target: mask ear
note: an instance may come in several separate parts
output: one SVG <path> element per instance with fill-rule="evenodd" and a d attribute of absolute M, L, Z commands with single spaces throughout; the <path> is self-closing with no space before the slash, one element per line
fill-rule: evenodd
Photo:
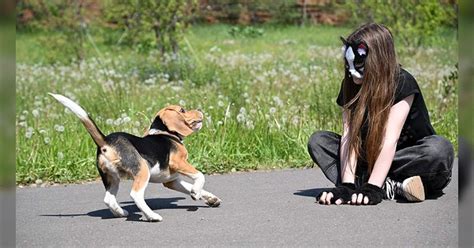
<path fill-rule="evenodd" d="M 340 36 L 341 41 L 342 41 L 345 47 L 346 45 L 347 47 L 348 43 L 344 37 Z"/>
<path fill-rule="evenodd" d="M 366 44 L 364 43 L 366 42 L 361 42 L 357 47 L 357 51 L 360 56 L 366 56 L 368 52 L 368 48 Z"/>
<path fill-rule="evenodd" d="M 164 109 L 166 110 L 161 110 L 158 114 L 158 115 L 169 130 L 173 132 L 177 132 L 179 134 L 183 136 L 188 136 L 193 133 L 193 131 L 189 125 L 187 123 L 182 115 L 175 111 Z"/>

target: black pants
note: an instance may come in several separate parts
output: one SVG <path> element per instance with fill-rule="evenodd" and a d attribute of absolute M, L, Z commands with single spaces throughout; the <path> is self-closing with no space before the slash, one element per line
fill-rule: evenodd
<path fill-rule="evenodd" d="M 417 175 L 421 177 L 427 195 L 437 195 L 447 186 L 451 179 L 454 154 L 453 146 L 449 141 L 442 137 L 437 135 L 432 135 L 422 139 L 412 146 L 400 149 L 396 151 L 388 176 L 392 179 L 400 182 L 409 177 Z M 341 182 L 341 167 L 339 151 L 341 136 L 335 133 L 327 131 L 318 131 L 311 136 L 308 143 L 308 150 L 311 157 L 330 181 L 337 185 Z M 360 163 L 359 159 L 356 170 L 356 184 L 361 184 L 368 181 L 367 164 Z"/>

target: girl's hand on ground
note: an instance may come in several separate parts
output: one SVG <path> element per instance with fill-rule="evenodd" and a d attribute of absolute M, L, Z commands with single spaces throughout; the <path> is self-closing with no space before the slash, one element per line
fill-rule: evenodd
<path fill-rule="evenodd" d="M 345 203 L 349 203 L 351 200 L 351 196 L 355 191 L 355 185 L 352 183 L 344 183 L 341 185 L 336 187 L 331 189 L 332 190 L 321 192 L 316 198 L 317 202 L 321 204 L 328 204 L 326 205 L 334 204 L 339 205 Z"/>
<path fill-rule="evenodd" d="M 357 190 L 353 193 L 351 198 L 350 203 L 356 205 L 375 205 L 381 202 L 385 193 L 383 189 L 377 186 L 367 183 L 363 185 Z"/>

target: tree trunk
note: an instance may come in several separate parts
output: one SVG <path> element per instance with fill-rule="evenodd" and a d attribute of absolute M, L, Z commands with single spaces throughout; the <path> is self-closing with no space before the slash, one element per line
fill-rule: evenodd
<path fill-rule="evenodd" d="M 164 44 L 164 38 L 160 30 L 161 26 L 157 20 L 153 26 L 153 29 L 155 34 L 156 46 L 157 50 L 159 50 L 162 56 L 163 57 L 165 53 Z"/>

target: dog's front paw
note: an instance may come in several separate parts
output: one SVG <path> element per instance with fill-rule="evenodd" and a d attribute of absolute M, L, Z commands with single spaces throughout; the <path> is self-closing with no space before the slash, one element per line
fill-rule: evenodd
<path fill-rule="evenodd" d="M 201 199 L 202 196 L 200 191 L 198 192 L 197 192 L 193 189 L 192 191 L 191 189 L 190 195 L 193 200 L 197 200 Z"/>
<path fill-rule="evenodd" d="M 204 202 L 209 206 L 213 208 L 216 207 L 218 207 L 221 203 L 222 201 L 217 197 L 212 197 L 208 199 Z"/>
<path fill-rule="evenodd" d="M 145 216 L 147 220 L 147 221 L 154 222 L 160 222 L 164 219 L 158 214 L 153 212 L 153 213 L 148 214 L 150 215 L 145 215 Z"/>

